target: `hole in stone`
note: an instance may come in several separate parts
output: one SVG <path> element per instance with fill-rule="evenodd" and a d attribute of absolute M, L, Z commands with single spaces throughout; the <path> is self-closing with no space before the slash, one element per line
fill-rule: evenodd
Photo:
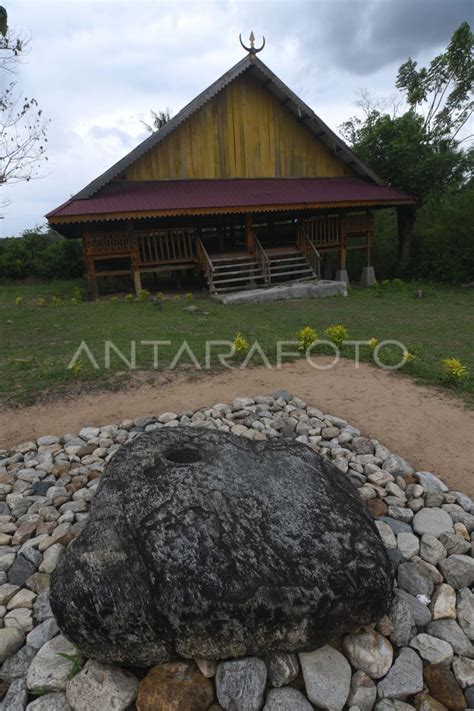
<path fill-rule="evenodd" d="M 163 457 L 172 462 L 180 464 L 189 464 L 201 461 L 202 456 L 199 450 L 193 447 L 173 447 L 168 449 L 163 453 Z"/>

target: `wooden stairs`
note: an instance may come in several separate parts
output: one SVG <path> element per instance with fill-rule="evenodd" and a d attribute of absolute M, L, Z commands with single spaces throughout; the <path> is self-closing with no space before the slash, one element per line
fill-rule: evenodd
<path fill-rule="evenodd" d="M 299 250 L 295 245 L 290 248 L 275 248 L 265 251 L 257 251 L 255 255 L 245 254 L 209 255 L 209 267 L 206 271 L 206 280 L 211 293 L 216 294 L 267 287 L 307 279 L 317 279 L 318 275 L 315 271 L 303 252 Z"/>

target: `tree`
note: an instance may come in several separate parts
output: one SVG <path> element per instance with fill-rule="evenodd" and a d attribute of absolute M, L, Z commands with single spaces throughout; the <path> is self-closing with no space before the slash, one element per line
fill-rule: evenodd
<path fill-rule="evenodd" d="M 150 110 L 152 121 L 151 125 L 142 120 L 142 122 L 149 132 L 153 133 L 161 129 L 165 124 L 169 122 L 170 118 L 170 111 L 168 107 L 164 111 L 160 110 L 157 112 Z"/>
<path fill-rule="evenodd" d="M 412 58 L 400 66 L 395 84 L 403 94 L 407 108 L 402 114 L 399 108 L 391 115 L 367 100 L 366 93 L 359 104 L 365 110 L 363 119 L 354 117 L 342 125 L 341 132 L 357 154 L 385 181 L 417 197 L 417 204 L 397 208 L 400 272 L 405 270 L 409 259 L 411 240 L 417 212 L 428 200 L 441 195 L 449 186 L 462 185 L 472 173 L 473 159 L 472 151 L 464 149 L 461 144 L 472 136 L 461 138 L 462 132 L 473 112 L 472 89 L 474 81 L 473 36 L 468 23 L 464 21 L 454 33 L 446 50 L 431 61 L 429 67 L 417 69 L 417 64 Z"/>
<path fill-rule="evenodd" d="M 23 97 L 15 75 L 22 57 L 28 49 L 28 41 L 12 33 L 8 27 L 6 9 L 0 6 L 0 69 L 1 87 L 7 87 L 0 90 L 0 185 L 28 181 L 37 176 L 41 162 L 46 159 L 47 127 L 48 122 L 44 120 L 36 99 Z M 12 79 L 8 82 L 3 80 L 10 74 Z"/>

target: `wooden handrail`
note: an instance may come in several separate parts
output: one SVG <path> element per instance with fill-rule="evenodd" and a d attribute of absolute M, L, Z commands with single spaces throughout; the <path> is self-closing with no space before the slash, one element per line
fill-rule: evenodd
<path fill-rule="evenodd" d="M 316 278 L 321 279 L 321 257 L 313 242 L 308 236 L 304 228 L 301 225 L 297 237 L 297 245 L 303 253 L 310 265 Z"/>
<path fill-rule="evenodd" d="M 201 238 L 198 236 L 196 236 L 196 244 L 198 257 L 208 282 L 210 291 L 212 294 L 215 290 L 214 283 L 214 266 L 204 245 Z"/>
<path fill-rule="evenodd" d="M 271 281 L 271 277 L 270 262 L 269 258 L 259 240 L 257 236 L 254 233 L 253 238 L 255 251 L 255 255 L 263 274 L 265 284 L 270 285 Z"/>

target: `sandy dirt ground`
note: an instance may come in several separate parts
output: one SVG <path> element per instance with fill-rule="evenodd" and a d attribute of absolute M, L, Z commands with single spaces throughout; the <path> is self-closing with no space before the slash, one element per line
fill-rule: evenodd
<path fill-rule="evenodd" d="M 7 448 L 22 441 L 48 434 L 60 435 L 69 432 L 76 432 L 83 426 L 108 424 L 142 415 L 158 414 L 164 411 L 180 412 L 219 402 L 231 402 L 238 395 L 270 394 L 281 387 L 327 413 L 345 418 L 365 434 L 376 438 L 393 451 L 406 459 L 417 469 L 431 471 L 442 477 L 451 488 L 474 496 L 474 411 L 466 409 L 461 401 L 430 387 L 419 386 L 410 378 L 361 364 L 356 370 L 352 361 L 343 361 L 331 370 L 316 370 L 303 361 L 287 364 L 278 370 L 261 368 L 225 371 L 214 375 L 169 373 L 166 377 L 147 373 L 145 382 L 139 376 L 133 385 L 121 392 L 88 393 L 80 396 L 12 410 L 5 410 L 0 413 L 0 447 Z"/>

